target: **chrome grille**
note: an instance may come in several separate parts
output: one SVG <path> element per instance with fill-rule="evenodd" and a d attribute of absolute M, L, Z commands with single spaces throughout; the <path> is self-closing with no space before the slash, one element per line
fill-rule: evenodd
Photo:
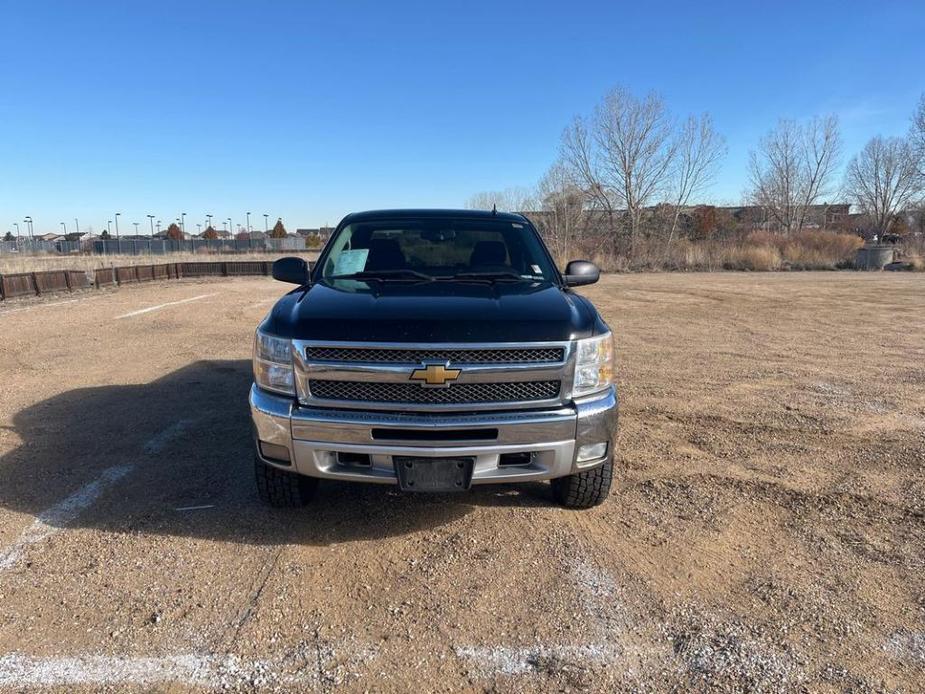
<path fill-rule="evenodd" d="M 308 346 L 305 351 L 306 360 L 312 362 L 347 362 L 419 364 L 425 361 L 453 362 L 459 364 L 557 363 L 564 361 L 564 347 L 463 349 L 363 348 L 316 346 Z"/>
<path fill-rule="evenodd" d="M 469 383 L 457 383 L 445 388 L 426 388 L 416 383 L 398 382 L 371 382 L 310 379 L 308 385 L 312 397 L 327 400 L 415 404 L 456 404 L 541 401 L 558 398 L 561 385 L 560 381 L 487 382 Z"/>

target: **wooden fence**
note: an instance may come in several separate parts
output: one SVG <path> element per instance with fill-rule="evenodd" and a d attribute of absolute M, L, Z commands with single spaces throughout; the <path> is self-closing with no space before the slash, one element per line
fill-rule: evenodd
<path fill-rule="evenodd" d="M 138 283 L 192 277 L 267 276 L 272 272 L 272 261 L 235 261 L 231 262 L 193 262 L 127 266 L 97 269 L 92 274 L 81 271 L 65 270 L 0 275 L 0 300 L 58 292 Z"/>

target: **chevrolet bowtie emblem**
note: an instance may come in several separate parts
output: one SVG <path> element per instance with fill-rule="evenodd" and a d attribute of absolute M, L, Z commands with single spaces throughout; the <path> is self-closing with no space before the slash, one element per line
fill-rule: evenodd
<path fill-rule="evenodd" d="M 422 385 L 433 386 L 447 386 L 458 378 L 461 371 L 460 369 L 450 369 L 443 365 L 435 364 L 430 364 L 423 368 L 416 369 L 411 373 L 410 380 L 422 381 Z"/>

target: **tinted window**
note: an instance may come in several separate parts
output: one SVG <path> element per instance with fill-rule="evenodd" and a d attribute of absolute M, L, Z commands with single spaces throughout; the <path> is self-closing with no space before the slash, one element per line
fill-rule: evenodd
<path fill-rule="evenodd" d="M 470 220 L 388 220 L 356 223 L 345 226 L 332 241 L 322 271 L 324 278 L 349 276 L 356 273 L 409 270 L 444 278 L 463 273 L 498 273 L 515 274 L 527 279 L 553 281 L 555 272 L 536 234 L 526 225 L 514 222 Z"/>

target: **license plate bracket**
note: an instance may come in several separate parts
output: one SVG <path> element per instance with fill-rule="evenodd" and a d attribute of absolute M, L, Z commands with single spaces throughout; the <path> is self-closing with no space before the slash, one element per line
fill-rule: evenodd
<path fill-rule="evenodd" d="M 392 456 L 400 487 L 403 491 L 416 492 L 446 492 L 463 491 L 470 488 L 475 462 L 475 457 L 458 457 L 436 458 L 405 456 Z"/>

